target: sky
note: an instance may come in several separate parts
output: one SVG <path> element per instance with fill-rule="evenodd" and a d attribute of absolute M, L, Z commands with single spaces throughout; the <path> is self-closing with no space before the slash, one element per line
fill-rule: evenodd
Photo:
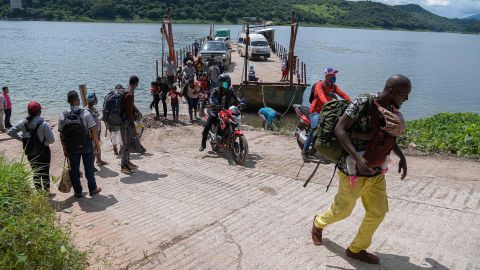
<path fill-rule="evenodd" d="M 453 18 L 463 18 L 469 16 L 469 15 L 480 14 L 480 0 L 374 0 L 372 1 L 380 2 L 391 5 L 395 5 L 413 3 L 418 4 L 427 10 L 434 13 L 444 17 Z"/>

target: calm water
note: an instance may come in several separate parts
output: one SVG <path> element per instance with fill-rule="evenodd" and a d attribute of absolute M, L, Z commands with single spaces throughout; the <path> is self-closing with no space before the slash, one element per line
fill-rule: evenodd
<path fill-rule="evenodd" d="M 66 23 L 62 22 L 12 22 L 0 21 L 0 85 L 9 85 L 15 107 L 14 119 L 21 119 L 27 101 L 34 99 L 44 104 L 46 115 L 55 115 L 66 106 L 66 91 L 78 88 L 78 84 L 86 84 L 88 89 L 95 90 L 102 98 L 117 82 L 126 85 L 130 75 L 135 74 L 141 77 L 137 100 L 142 111 L 148 112 L 149 84 L 155 75 L 155 60 L 161 58 L 161 40 L 159 25 L 155 24 Z M 404 115 L 411 120 L 444 111 L 461 112 L 469 111 L 480 113 L 480 35 L 345 29 L 310 27 L 301 27 L 299 31 L 296 52 L 306 62 L 308 71 L 308 82 L 312 83 L 319 79 L 325 66 L 333 66 L 340 70 L 337 81 L 341 88 L 353 96 L 366 92 L 375 92 L 382 89 L 385 80 L 390 74 L 401 73 L 410 77 L 413 83 L 413 91 L 410 99 L 403 108 Z M 195 39 L 208 35 L 209 25 L 174 25 L 176 48 L 180 48 Z M 290 27 L 277 27 L 276 40 L 288 46 Z M 230 29 L 235 38 L 241 26 L 224 26 Z"/>

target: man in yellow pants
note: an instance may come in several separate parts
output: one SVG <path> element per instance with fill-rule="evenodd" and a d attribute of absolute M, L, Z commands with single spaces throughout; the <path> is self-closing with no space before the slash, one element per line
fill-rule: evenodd
<path fill-rule="evenodd" d="M 379 264 L 379 258 L 375 255 L 366 251 L 370 245 L 375 231 L 383 220 L 388 208 L 388 203 L 386 189 L 386 184 L 383 166 L 392 150 L 400 159 L 398 173 L 402 172 L 402 181 L 407 173 L 407 163 L 404 155 L 396 142 L 396 137 L 404 130 L 403 119 L 398 111 L 403 103 L 408 100 L 411 89 L 411 81 L 403 75 L 393 75 L 388 79 L 382 92 L 375 96 L 362 95 L 351 103 L 340 118 L 335 130 L 336 135 L 343 147 L 347 153 L 338 163 L 339 173 L 339 187 L 333 203 L 327 211 L 322 214 L 315 216 L 312 228 L 312 240 L 315 245 L 321 245 L 323 229 L 328 225 L 348 217 L 351 213 L 359 196 L 366 211 L 365 216 L 354 239 L 346 250 L 346 256 L 373 264 Z M 355 174 L 349 174 L 350 163 L 347 168 L 347 158 L 354 161 Z"/>

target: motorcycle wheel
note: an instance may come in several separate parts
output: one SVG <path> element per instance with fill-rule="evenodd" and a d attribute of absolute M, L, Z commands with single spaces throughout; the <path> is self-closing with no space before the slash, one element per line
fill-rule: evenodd
<path fill-rule="evenodd" d="M 297 127 L 301 132 L 305 134 L 306 137 L 306 135 L 308 126 L 303 123 L 300 122 L 297 126 Z M 303 151 L 304 145 L 299 139 L 298 137 L 297 139 L 297 143 L 302 152 Z M 310 151 L 310 155 L 318 156 L 315 154 L 317 153 L 315 149 L 316 148 L 311 148 Z"/>
<path fill-rule="evenodd" d="M 218 145 L 215 141 L 211 134 L 216 134 L 217 125 L 216 127 L 215 123 L 213 126 L 212 124 L 211 131 L 208 135 L 210 139 L 210 143 L 212 150 L 212 151 L 217 152 L 219 150 L 219 146 Z"/>
<path fill-rule="evenodd" d="M 233 143 L 232 149 L 232 153 L 234 160 L 235 163 L 239 165 L 244 165 L 248 155 L 248 144 L 246 139 L 245 136 L 241 135 L 239 136 L 235 136 L 235 139 Z"/>
<path fill-rule="evenodd" d="M 304 124 L 300 122 L 301 123 L 298 123 L 297 127 L 300 131 L 306 135 L 307 131 L 307 126 Z M 304 143 L 301 142 L 299 138 L 297 138 L 297 143 L 300 149 L 303 151 Z"/>

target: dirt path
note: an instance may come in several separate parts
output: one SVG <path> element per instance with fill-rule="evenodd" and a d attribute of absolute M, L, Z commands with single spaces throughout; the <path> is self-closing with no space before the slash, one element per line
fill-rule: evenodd
<path fill-rule="evenodd" d="M 114 157 L 108 142 L 103 145 L 105 159 L 111 163 L 97 174 L 97 182 L 104 190 L 101 195 L 76 200 L 69 194 L 58 194 L 56 198 L 62 220 L 72 222 L 72 228 L 79 246 L 92 249 L 94 253 L 92 269 L 393 269 L 480 269 L 480 163 L 474 161 L 420 157 L 408 157 L 409 176 L 403 183 L 395 172 L 396 165 L 388 175 L 389 212 L 376 234 L 370 251 L 377 253 L 382 261 L 380 266 L 371 266 L 347 259 L 343 252 L 355 234 L 364 212 L 360 202 L 349 218 L 327 228 L 324 233 L 325 244 L 319 247 L 312 245 L 310 237 L 311 222 L 315 213 L 326 210 L 336 193 L 336 180 L 329 192 L 325 194 L 325 186 L 334 168 L 330 165 L 321 165 L 316 177 L 306 189 L 301 186 L 313 168 L 313 164 L 306 165 L 297 180 L 296 175 L 302 162 L 295 141 L 290 138 L 256 131 L 246 132 L 251 155 L 245 167 L 233 165 L 226 153 L 218 155 L 212 152 L 198 153 L 201 127 L 191 125 L 178 127 L 166 126 L 146 132 L 143 139 L 149 153 L 144 156 L 133 156 L 133 162 L 141 168 L 132 176 L 119 175 L 119 159 Z M 0 142 L 0 152 L 11 158 L 19 156 L 20 143 L 9 140 Z M 59 155 L 59 143 L 54 144 L 54 174 L 58 175 L 63 161 Z"/>

